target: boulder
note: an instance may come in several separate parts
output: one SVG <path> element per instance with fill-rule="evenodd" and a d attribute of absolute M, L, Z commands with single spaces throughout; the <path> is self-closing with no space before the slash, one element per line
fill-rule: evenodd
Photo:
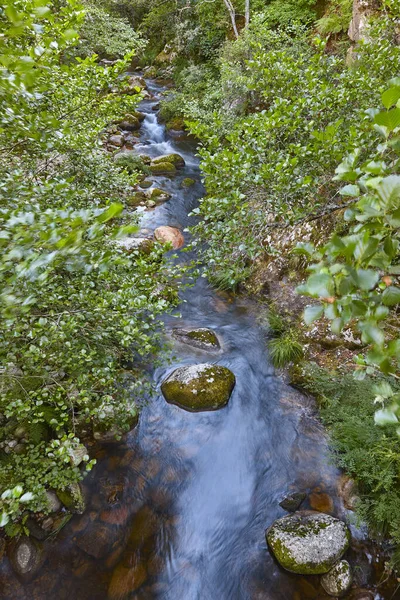
<path fill-rule="evenodd" d="M 28 537 L 22 536 L 11 545 L 9 556 L 10 562 L 17 576 L 24 581 L 28 581 L 33 578 L 40 568 L 44 561 L 45 556 L 44 555 L 43 549 L 39 543 Z"/>
<path fill-rule="evenodd" d="M 128 131 L 136 131 L 140 129 L 141 124 L 139 120 L 136 115 L 130 114 L 126 114 L 124 118 L 118 123 L 120 129 Z"/>
<path fill-rule="evenodd" d="M 352 575 L 350 566 L 348 562 L 344 560 L 342 560 L 335 565 L 330 571 L 321 577 L 321 585 L 328 594 L 335 597 L 340 597 L 346 594 L 346 593 L 350 588 L 352 584 Z"/>
<path fill-rule="evenodd" d="M 206 363 L 181 367 L 177 369 L 166 378 L 162 384 L 161 389 L 166 401 L 192 412 L 217 410 L 225 406 L 229 400 L 235 385 L 235 376 L 230 370 L 222 366 Z"/>
<path fill-rule="evenodd" d="M 165 162 L 173 164 L 176 168 L 181 168 L 185 166 L 185 162 L 182 156 L 178 154 L 174 153 L 170 154 L 163 155 L 153 159 L 152 163 L 155 164 L 163 163 Z"/>
<path fill-rule="evenodd" d="M 293 492 L 295 493 L 288 494 L 279 504 L 283 509 L 289 512 L 293 512 L 297 511 L 302 503 L 306 499 L 307 494 L 303 492 Z"/>
<path fill-rule="evenodd" d="M 70 512 L 77 514 L 82 514 L 85 510 L 85 501 L 82 492 L 81 486 L 77 483 L 73 483 L 63 490 L 57 490 L 56 493 L 59 499 Z"/>
<path fill-rule="evenodd" d="M 49 513 L 53 513 L 58 512 L 61 508 L 62 506 L 60 501 L 55 491 L 51 490 L 46 490 L 46 500 L 48 511 Z"/>
<path fill-rule="evenodd" d="M 144 254 L 149 255 L 153 249 L 154 243 L 152 239 L 148 238 L 124 238 L 126 239 L 116 241 L 117 245 L 122 248 L 129 254 L 136 252 L 140 254 Z"/>
<path fill-rule="evenodd" d="M 182 187 L 184 188 L 188 188 L 194 185 L 196 182 L 194 179 L 190 178 L 185 178 L 182 182 Z"/>
<path fill-rule="evenodd" d="M 350 533 L 345 523 L 329 515 L 311 511 L 300 511 L 277 520 L 266 532 L 267 542 L 278 562 L 287 570 L 294 573 L 307 575 L 327 573 L 344 554 L 350 544 Z"/>
<path fill-rule="evenodd" d="M 112 576 L 108 591 L 108 600 L 124 600 L 131 596 L 132 593 L 143 585 L 147 578 L 147 573 L 145 567 L 139 563 L 137 564 L 133 563 L 132 566 L 126 566 L 123 564 L 119 564 L 115 569 Z"/>
<path fill-rule="evenodd" d="M 150 190 L 149 189 L 148 196 L 149 198 L 158 204 L 160 204 L 167 201 L 171 198 L 171 194 L 168 193 L 158 188 L 154 188 Z"/>
<path fill-rule="evenodd" d="M 220 350 L 220 343 L 214 331 L 207 328 L 188 329 L 178 328 L 174 328 L 172 332 L 173 337 L 179 341 L 186 344 L 203 350 L 212 351 L 216 351 Z"/>
<path fill-rule="evenodd" d="M 76 541 L 76 545 L 87 554 L 97 559 L 101 559 L 108 555 L 112 549 L 114 544 L 118 541 L 121 534 L 122 533 L 106 524 L 102 523 L 96 521 L 90 525 Z"/>
<path fill-rule="evenodd" d="M 146 189 L 150 188 L 153 184 L 153 182 L 149 180 L 144 180 L 138 184 L 141 189 Z"/>
<path fill-rule="evenodd" d="M 146 116 L 145 113 L 143 113 L 139 111 L 134 111 L 133 114 L 133 116 L 137 118 L 140 123 L 141 123 L 145 120 Z"/>
<path fill-rule="evenodd" d="M 160 226 L 155 230 L 154 235 L 155 239 L 159 242 L 163 244 L 171 244 L 174 249 L 178 249 L 182 247 L 185 242 L 184 237 L 180 230 L 176 228 L 168 226 Z"/>
<path fill-rule="evenodd" d="M 121 147 L 124 145 L 124 138 L 122 135 L 114 134 L 116 135 L 111 135 L 108 140 L 109 143 L 114 146 Z"/>
<path fill-rule="evenodd" d="M 136 192 L 127 198 L 126 202 L 128 206 L 132 207 L 136 207 L 140 205 L 142 203 L 146 202 L 147 198 L 148 198 L 144 192 Z"/>
<path fill-rule="evenodd" d="M 172 175 L 176 173 L 176 168 L 172 163 L 164 162 L 160 162 L 156 163 L 152 162 L 149 167 L 151 172 L 152 173 L 156 175 Z"/>

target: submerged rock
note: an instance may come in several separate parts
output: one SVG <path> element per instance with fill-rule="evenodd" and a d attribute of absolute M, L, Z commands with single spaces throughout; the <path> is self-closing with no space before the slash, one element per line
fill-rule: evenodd
<path fill-rule="evenodd" d="M 162 190 L 158 188 L 154 188 L 150 190 L 149 189 L 148 196 L 151 200 L 156 202 L 158 204 L 168 201 L 171 197 L 171 194 Z"/>
<path fill-rule="evenodd" d="M 205 350 L 213 350 L 215 351 L 220 349 L 220 343 L 214 331 L 207 328 L 198 328 L 193 330 L 180 328 L 174 328 L 172 332 L 173 337 L 179 341 L 188 345 Z"/>
<path fill-rule="evenodd" d="M 295 493 L 288 494 L 279 504 L 283 509 L 289 512 L 293 512 L 297 511 L 302 503 L 306 499 L 307 494 L 303 492 L 293 492 Z"/>
<path fill-rule="evenodd" d="M 222 366 L 205 363 L 177 368 L 162 384 L 161 389 L 166 401 L 173 404 L 192 412 L 217 410 L 225 406 L 228 402 L 235 385 L 235 376 L 230 370 Z"/>
<path fill-rule="evenodd" d="M 176 228 L 168 226 L 162 226 L 155 229 L 154 236 L 157 241 L 163 244 L 170 243 L 174 249 L 178 249 L 182 247 L 185 242 L 184 237 L 180 230 Z"/>
<path fill-rule="evenodd" d="M 185 166 L 185 161 L 182 156 L 176 153 L 170 153 L 172 154 L 168 154 L 160 156 L 152 160 L 153 164 L 157 164 L 166 162 L 169 163 L 173 164 L 176 168 L 181 168 Z"/>
<path fill-rule="evenodd" d="M 44 554 L 43 549 L 39 543 L 26 536 L 23 536 L 12 544 L 9 554 L 10 563 L 16 573 L 22 580 L 27 581 L 34 577 L 44 561 Z"/>
<path fill-rule="evenodd" d="M 132 566 L 126 566 L 123 564 L 119 564 L 115 569 L 112 576 L 108 591 L 108 600 L 124 600 L 130 597 L 132 593 L 143 585 L 147 578 L 147 573 L 145 567 L 140 563 L 138 564 L 132 564 Z"/>
<path fill-rule="evenodd" d="M 306 575 L 327 573 L 342 556 L 349 546 L 350 538 L 350 533 L 345 523 L 329 515 L 311 511 L 300 511 L 277 520 L 266 532 L 267 541 L 278 562 L 286 569 L 291 572 Z"/>
<path fill-rule="evenodd" d="M 190 178 L 185 178 L 182 182 L 182 186 L 183 188 L 187 188 L 193 186 L 196 182 L 194 179 Z"/>
<path fill-rule="evenodd" d="M 149 167 L 150 170 L 153 174 L 158 175 L 166 174 L 165 175 L 171 174 L 175 174 L 176 172 L 176 167 L 171 163 L 164 161 L 162 162 L 157 162 L 159 163 L 152 162 Z"/>
<path fill-rule="evenodd" d="M 321 585 L 328 594 L 335 597 L 340 597 L 346 594 L 352 583 L 352 575 L 350 566 L 348 562 L 344 560 L 342 560 L 335 565 L 330 571 L 321 577 Z"/>
<path fill-rule="evenodd" d="M 64 490 L 57 490 L 56 492 L 59 499 L 64 505 L 68 509 L 73 513 L 78 514 L 82 514 L 85 510 L 85 501 L 82 492 L 81 486 L 77 483 L 72 483 Z"/>

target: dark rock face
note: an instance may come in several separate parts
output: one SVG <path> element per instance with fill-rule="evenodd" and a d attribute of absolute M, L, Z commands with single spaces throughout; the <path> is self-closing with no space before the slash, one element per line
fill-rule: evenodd
<path fill-rule="evenodd" d="M 203 350 L 212 351 L 216 351 L 220 350 L 220 343 L 214 331 L 207 328 L 188 329 L 180 328 L 174 328 L 172 332 L 173 337 L 179 341 L 186 344 Z"/>
<path fill-rule="evenodd" d="M 298 510 L 305 499 L 307 495 L 303 492 L 293 492 L 295 493 L 288 494 L 279 504 L 283 509 L 289 512 L 294 512 Z"/>
<path fill-rule="evenodd" d="M 266 536 L 268 544 L 281 566 L 291 572 L 305 575 L 324 574 L 331 570 L 347 549 L 350 541 L 350 533 L 345 523 L 329 515 L 311 511 L 300 511 L 277 520 L 266 532 Z"/>
<path fill-rule="evenodd" d="M 23 536 L 14 543 L 12 545 L 9 554 L 9 558 L 12 566 L 18 577 L 24 581 L 28 581 L 34 577 L 43 563 L 45 558 L 43 550 L 39 543 L 25 536 Z"/>
<path fill-rule="evenodd" d="M 162 392 L 167 401 L 180 407 L 192 412 L 217 410 L 224 407 L 228 402 L 235 385 L 235 376 L 230 370 L 222 366 L 205 363 L 178 368 L 164 381 L 161 387 Z"/>

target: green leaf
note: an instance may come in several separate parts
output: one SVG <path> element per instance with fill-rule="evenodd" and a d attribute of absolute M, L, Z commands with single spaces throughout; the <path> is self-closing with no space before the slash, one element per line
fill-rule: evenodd
<path fill-rule="evenodd" d="M 373 289 L 379 280 L 379 272 L 369 269 L 357 269 L 355 275 L 355 280 L 360 289 L 366 291 Z"/>
<path fill-rule="evenodd" d="M 362 327 L 362 335 L 365 341 L 374 343 L 381 347 L 384 343 L 385 339 L 383 331 L 378 327 L 370 322 L 366 322 Z"/>
<path fill-rule="evenodd" d="M 384 291 L 382 295 L 382 300 L 384 305 L 387 306 L 394 306 L 400 303 L 400 290 L 398 287 L 392 286 L 388 286 Z"/>
<path fill-rule="evenodd" d="M 317 273 L 310 276 L 307 281 L 306 286 L 308 293 L 314 296 L 318 296 L 324 298 L 332 296 L 333 291 L 334 287 L 332 278 L 329 274 L 323 273 Z"/>
<path fill-rule="evenodd" d="M 382 102 L 384 106 L 388 109 L 395 105 L 400 98 L 400 87 L 395 86 L 397 87 L 392 87 L 385 91 L 382 95 Z"/>
<path fill-rule="evenodd" d="M 322 316 L 324 311 L 324 307 L 320 305 L 316 306 L 307 306 L 304 312 L 304 320 L 307 326 L 311 324 Z"/>
<path fill-rule="evenodd" d="M 387 128 L 390 133 L 400 126 L 400 108 L 395 108 L 385 112 L 381 112 L 375 116 L 374 122 L 378 125 Z"/>
<path fill-rule="evenodd" d="M 98 216 L 96 220 L 100 223 L 104 223 L 114 218 L 119 215 L 123 211 L 124 207 L 122 204 L 118 203 L 113 203 L 100 215 Z"/>
<path fill-rule="evenodd" d="M 400 201 L 400 175 L 391 175 L 372 183 L 379 197 L 384 203 L 387 208 L 397 207 Z M 369 185 L 372 187 L 371 182 Z"/>
<path fill-rule="evenodd" d="M 376 424 L 381 426 L 388 425 L 396 423 L 398 423 L 398 419 L 393 409 L 381 409 L 376 412 L 374 416 L 374 420 Z"/>
<path fill-rule="evenodd" d="M 360 190 L 357 184 L 349 184 L 340 189 L 340 195 L 345 196 L 354 197 L 358 197 L 360 193 Z"/>

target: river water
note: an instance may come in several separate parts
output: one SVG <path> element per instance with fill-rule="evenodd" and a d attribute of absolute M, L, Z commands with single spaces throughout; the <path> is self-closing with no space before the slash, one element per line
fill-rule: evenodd
<path fill-rule="evenodd" d="M 326 437 L 318 421 L 313 401 L 293 389 L 276 376 L 268 358 L 265 333 L 257 324 L 256 311 L 247 301 L 216 293 L 201 276 L 194 286 L 183 291 L 180 309 L 164 319 L 167 331 L 174 327 L 210 327 L 217 333 L 223 350 L 216 356 L 179 343 L 175 344 L 173 361 L 155 369 L 154 379 L 158 387 L 169 372 L 178 366 L 212 361 L 230 368 L 238 381 L 228 405 L 217 412 L 191 413 L 166 403 L 161 393 L 143 406 L 138 426 L 121 443 L 95 448 L 98 465 L 84 483 L 88 508 L 83 516 L 74 516 L 55 540 L 45 541 L 46 561 L 35 579 L 23 583 L 16 578 L 6 560 L 2 562 L 0 599 L 9 600 L 293 600 L 326 598 L 317 578 L 296 576 L 282 570 L 268 551 L 264 531 L 275 519 L 286 514 L 278 502 L 290 491 L 305 491 L 325 509 L 342 518 L 352 516 L 344 508 L 338 493 L 339 473 L 330 461 Z M 192 222 L 188 215 L 204 192 L 193 141 L 168 135 L 153 109 L 163 89 L 153 82 L 148 82 L 155 99 L 143 101 L 140 109 L 147 114 L 134 151 L 152 156 L 178 151 L 187 163 L 175 178 L 153 177 L 155 185 L 173 194 L 171 200 L 152 211 L 143 212 L 141 226 L 151 231 L 162 224 L 185 228 Z M 348 557 L 356 568 L 359 587 L 373 591 L 362 599 L 396 597 L 383 586 L 377 587 L 382 568 L 379 557 L 362 539 L 362 532 L 352 527 L 357 539 Z M 180 183 L 186 177 L 193 177 L 197 184 L 184 190 Z M 311 507 L 308 499 L 302 507 Z"/>

